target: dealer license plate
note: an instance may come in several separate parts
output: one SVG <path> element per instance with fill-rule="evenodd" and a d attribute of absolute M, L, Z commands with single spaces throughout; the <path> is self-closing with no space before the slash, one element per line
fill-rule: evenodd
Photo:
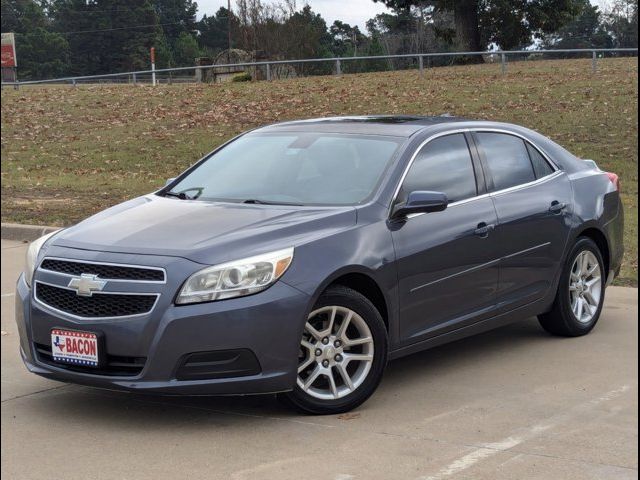
<path fill-rule="evenodd" d="M 99 363 L 98 348 L 98 338 L 97 334 L 89 332 L 64 330 L 62 329 L 53 329 L 51 332 L 51 338 L 52 356 L 54 361 L 83 366 L 97 367 Z"/>

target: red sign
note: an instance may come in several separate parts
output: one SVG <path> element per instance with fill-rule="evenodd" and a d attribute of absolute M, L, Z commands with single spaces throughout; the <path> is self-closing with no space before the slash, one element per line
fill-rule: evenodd
<path fill-rule="evenodd" d="M 153 47 L 151 47 L 150 52 L 151 59 L 151 63 L 155 63 L 155 48 Z"/>
<path fill-rule="evenodd" d="M 13 68 L 17 67 L 17 62 L 15 48 L 15 41 L 13 33 L 1 33 L 1 68 Z"/>

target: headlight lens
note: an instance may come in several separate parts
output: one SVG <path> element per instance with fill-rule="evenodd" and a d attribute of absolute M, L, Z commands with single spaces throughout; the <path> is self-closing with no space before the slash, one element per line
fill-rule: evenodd
<path fill-rule="evenodd" d="M 290 265 L 293 258 L 294 249 L 291 247 L 286 249 L 206 268 L 192 275 L 184 284 L 176 299 L 176 304 L 188 304 L 213 301 L 243 296 L 259 292 L 269 287 L 281 277 Z"/>
<path fill-rule="evenodd" d="M 34 272 L 39 253 L 43 245 L 53 236 L 62 230 L 58 230 L 38 238 L 31 243 L 28 248 L 26 255 L 26 264 L 24 272 L 24 277 L 26 282 L 28 286 L 31 286 Z"/>

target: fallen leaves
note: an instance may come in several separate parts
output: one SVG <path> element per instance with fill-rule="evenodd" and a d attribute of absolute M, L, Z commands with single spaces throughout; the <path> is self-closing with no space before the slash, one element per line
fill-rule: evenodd
<path fill-rule="evenodd" d="M 361 414 L 356 412 L 350 412 L 339 415 L 337 418 L 341 420 L 353 420 L 358 418 L 362 415 Z"/>
<path fill-rule="evenodd" d="M 542 132 L 583 158 L 592 158 L 622 176 L 625 204 L 637 206 L 637 58 L 600 60 L 598 74 L 592 75 L 590 60 L 510 62 L 507 75 L 501 75 L 498 65 L 463 66 L 427 69 L 423 78 L 415 71 L 403 71 L 300 78 L 280 81 L 237 84 L 180 84 L 156 86 L 128 85 L 36 86 L 2 90 L 2 221 L 67 225 L 127 198 L 152 191 L 224 141 L 245 130 L 278 121 L 325 116 L 388 113 L 435 115 L 445 112 L 459 116 L 519 123 Z M 628 207 L 624 277 L 634 283 L 637 276 L 637 210 Z"/>

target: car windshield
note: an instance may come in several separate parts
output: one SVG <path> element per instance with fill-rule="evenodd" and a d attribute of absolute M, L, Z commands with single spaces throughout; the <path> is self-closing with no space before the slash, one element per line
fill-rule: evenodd
<path fill-rule="evenodd" d="M 374 192 L 395 153 L 404 139 L 384 136 L 286 132 L 282 133 L 253 133 L 239 138 L 209 157 L 164 194 L 185 199 L 272 204 L 316 205 L 355 205 L 368 199 Z"/>

